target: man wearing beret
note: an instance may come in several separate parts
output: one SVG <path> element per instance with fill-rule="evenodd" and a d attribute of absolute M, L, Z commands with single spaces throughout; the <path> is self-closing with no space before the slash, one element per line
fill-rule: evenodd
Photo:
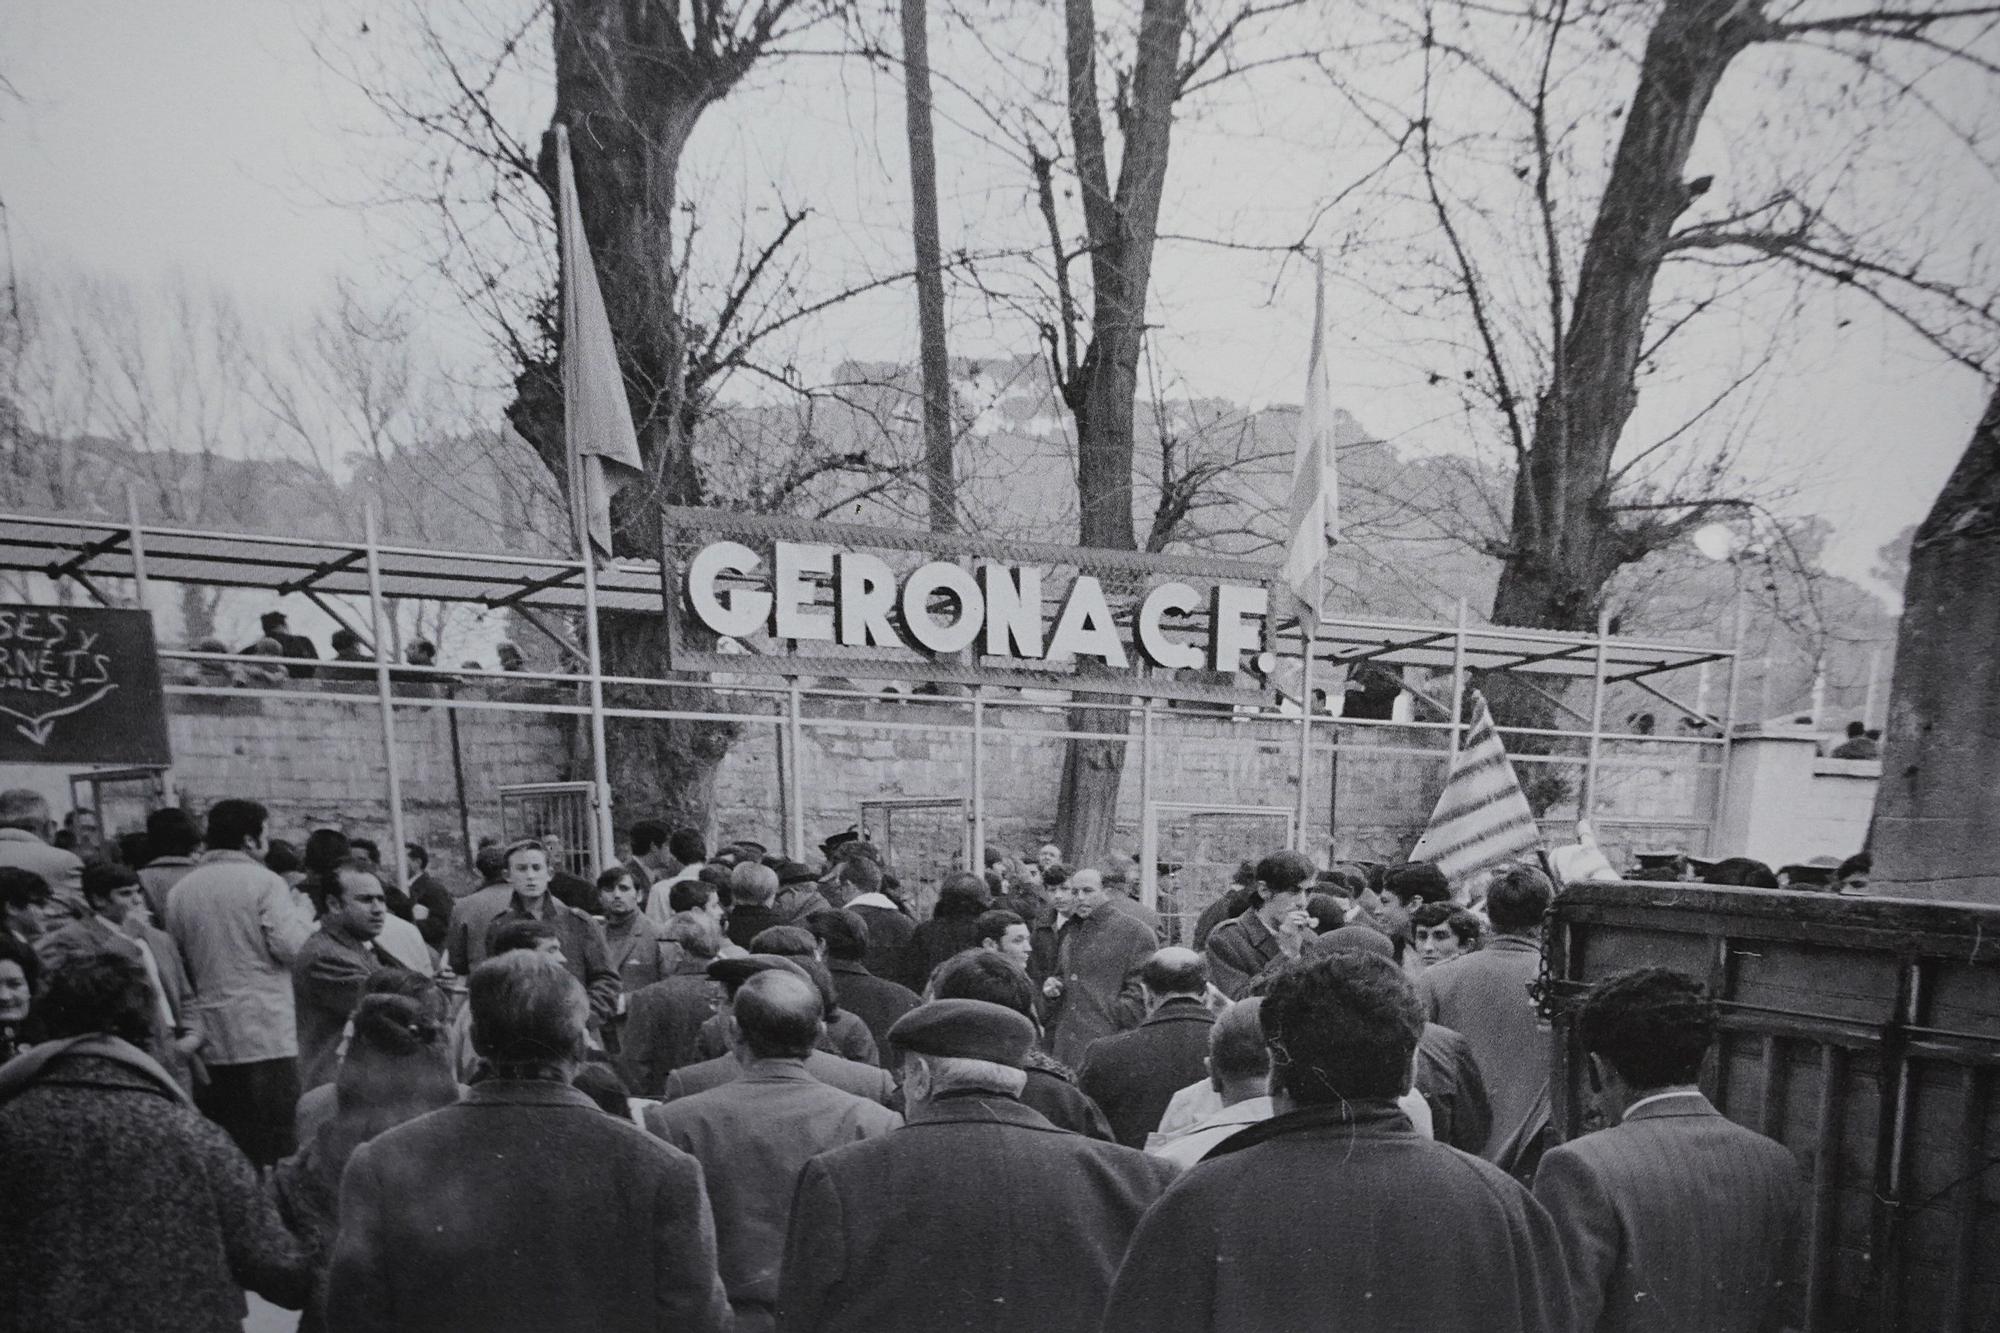
<path fill-rule="evenodd" d="M 794 1197 L 779 1293 L 778 1328 L 785 1333 L 917 1333 L 945 1329 L 960 1333 L 1089 1333 L 1097 1329 L 1113 1277 L 1138 1220 L 1172 1180 L 1173 1167 L 1132 1149 L 1063 1131 L 1018 1100 L 1035 1027 L 1026 1017 L 997 1003 L 949 998 L 918 1006 L 892 1026 L 889 1043 L 902 1068 L 907 1124 L 888 1135 L 825 1152 L 806 1165 Z"/>

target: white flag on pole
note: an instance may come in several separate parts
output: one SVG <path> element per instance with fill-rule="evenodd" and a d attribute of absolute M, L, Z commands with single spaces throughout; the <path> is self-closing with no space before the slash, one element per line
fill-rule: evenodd
<path fill-rule="evenodd" d="M 1304 622 L 1316 628 L 1321 611 L 1323 565 L 1333 544 L 1338 540 L 1338 486 L 1335 459 L 1335 419 L 1324 339 L 1324 261 L 1317 264 L 1314 316 L 1306 389 L 1299 421 L 1289 511 L 1289 539 L 1282 571 L 1283 582 L 1296 600 Z"/>
<path fill-rule="evenodd" d="M 559 181 L 559 228 L 562 295 L 561 375 L 563 380 L 565 439 L 571 462 L 574 510 L 590 541 L 607 556 L 611 553 L 610 497 L 627 481 L 643 476 L 643 465 L 599 283 L 581 219 L 566 127 L 555 127 Z"/>
<path fill-rule="evenodd" d="M 1540 845 L 1540 831 L 1500 739 L 1483 696 L 1473 692 L 1473 719 L 1426 829 L 1411 852 L 1409 860 L 1429 860 L 1453 880 L 1533 851 Z"/>

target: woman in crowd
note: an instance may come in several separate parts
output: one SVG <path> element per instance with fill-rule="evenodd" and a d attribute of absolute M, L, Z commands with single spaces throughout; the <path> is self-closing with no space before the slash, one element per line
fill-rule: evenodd
<path fill-rule="evenodd" d="M 0 1063 L 5 1063 L 34 1040 L 28 1031 L 34 993 L 39 977 L 39 960 L 32 947 L 8 934 L 0 933 Z"/>
<path fill-rule="evenodd" d="M 299 1151 L 276 1167 L 271 1181 L 279 1214 L 296 1239 L 313 1272 L 313 1283 L 300 1333 L 315 1333 L 325 1327 L 322 1313 L 326 1272 L 339 1226 L 339 1187 L 342 1170 L 356 1148 L 390 1128 L 457 1100 L 459 1090 L 447 1059 L 443 1027 L 421 1001 L 400 994 L 370 994 L 363 998 L 352 1019 L 352 1033 L 335 1082 L 337 1111 Z"/>

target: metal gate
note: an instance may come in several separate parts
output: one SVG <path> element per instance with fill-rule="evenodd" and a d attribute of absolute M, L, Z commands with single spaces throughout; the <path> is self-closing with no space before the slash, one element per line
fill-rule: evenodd
<path fill-rule="evenodd" d="M 87 860 L 97 858 L 125 832 L 143 831 L 148 814 L 168 804 L 166 768 L 140 767 L 89 771 L 70 774 L 71 806 L 77 812 L 92 811 L 96 817 L 94 827 L 78 819 L 76 854 Z"/>
<path fill-rule="evenodd" d="M 561 844 L 551 857 L 552 867 L 591 881 L 607 862 L 607 850 L 601 846 L 595 814 L 596 786 L 591 782 L 551 783 L 503 785 L 498 789 L 503 843 L 528 838 Z"/>
<path fill-rule="evenodd" d="M 1147 806 L 1142 834 L 1142 898 L 1152 902 L 1160 913 L 1170 944 L 1187 941 L 1203 910 L 1230 890 L 1237 867 L 1244 861 L 1255 862 L 1271 852 L 1291 846 L 1296 812 L 1290 808 L 1153 802 Z"/>
<path fill-rule="evenodd" d="M 970 844 L 970 802 L 961 798 L 867 800 L 860 803 L 860 831 L 881 850 L 884 865 L 897 876 L 921 918 L 927 916 L 937 897 L 942 877 L 973 863 Z"/>

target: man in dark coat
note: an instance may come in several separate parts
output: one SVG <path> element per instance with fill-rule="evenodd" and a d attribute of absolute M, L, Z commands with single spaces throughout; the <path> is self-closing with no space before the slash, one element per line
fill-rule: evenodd
<path fill-rule="evenodd" d="M 1602 1105 L 1613 1124 L 1549 1151 L 1540 1164 L 1534 1188 L 1562 1235 L 1580 1327 L 1602 1333 L 1696 1328 L 1709 1333 L 1749 1333 L 1798 1323 L 1796 1256 L 1803 1188 L 1799 1164 L 1787 1148 L 1723 1117 L 1697 1088 L 1700 1069 L 1716 1030 L 1715 1006 L 1698 983 L 1683 974 L 1656 967 L 1625 972 L 1596 983 L 1577 1016 L 1577 1033 Z"/>
<path fill-rule="evenodd" d="M 1210 980 L 1203 957 L 1185 948 L 1160 949 L 1138 973 L 1149 1017 L 1136 1029 L 1100 1038 L 1089 1047 L 1077 1077 L 1079 1089 L 1104 1110 L 1117 1142 L 1142 1149 L 1150 1133 L 1157 1129 L 1169 1101 L 1178 1090 L 1208 1076 L 1207 1059 L 1213 1017 L 1202 1001 Z"/>
<path fill-rule="evenodd" d="M 924 1333 L 947 1329 L 960 1333 L 1092 1333 L 1098 1326 L 1106 1292 L 1132 1229 L 1172 1178 L 1172 1167 L 1130 1149 L 1062 1132 L 1016 1099 L 1024 1081 L 1021 1064 L 1035 1037 L 1032 1022 L 1013 1010 L 975 1000 L 939 1000 L 920 1006 L 894 1025 L 890 1042 L 903 1064 L 909 1123 L 889 1135 L 833 1150 L 807 1163 L 794 1200 L 780 1289 L 779 1328 L 788 1333 Z"/>
<path fill-rule="evenodd" d="M 1052 1002 L 1049 1041 L 1052 1055 L 1067 1066 L 1076 1067 L 1092 1040 L 1137 1025 L 1145 1015 L 1136 972 L 1158 948 L 1155 935 L 1131 917 L 1110 906 L 1098 871 L 1081 869 L 1066 882 L 1074 895 L 1074 914 L 1062 933 L 1058 954 L 1058 972 L 1044 983 L 1044 998 Z"/>
<path fill-rule="evenodd" d="M 773 905 L 779 886 L 777 873 L 769 867 L 753 862 L 746 862 L 733 867 L 730 879 L 731 900 L 726 933 L 731 942 L 747 951 L 757 935 L 772 927 L 790 924 L 788 918 Z"/>
<path fill-rule="evenodd" d="M 1241 999 L 1248 991 L 1251 980 L 1279 958 L 1297 958 L 1315 932 L 1305 905 L 1316 872 L 1311 860 L 1301 853 L 1287 850 L 1268 855 L 1258 863 L 1250 893 L 1250 906 L 1236 917 L 1219 924 L 1207 937 L 1205 955 L 1214 984 L 1231 999 Z"/>
<path fill-rule="evenodd" d="M 863 962 L 874 976 L 900 982 L 899 969 L 915 925 L 910 915 L 883 890 L 883 870 L 873 855 L 849 855 L 843 862 L 840 873 L 840 891 L 849 895 L 843 906 L 866 921 L 869 934 L 869 951 Z"/>
<path fill-rule="evenodd" d="M 550 891 L 549 857 L 537 842 L 513 844 L 507 851 L 511 897 L 485 928 L 486 949 L 489 953 L 496 935 L 511 921 L 539 920 L 555 928 L 561 942 L 565 964 L 589 995 L 593 1027 L 615 1017 L 621 991 L 619 975 L 612 965 L 603 930 L 592 917 L 560 900 Z"/>
<path fill-rule="evenodd" d="M 341 1036 L 372 975 L 384 967 L 400 966 L 376 944 L 387 915 L 385 891 L 377 876 L 350 862 L 335 870 L 318 930 L 306 940 L 292 966 L 295 1015 L 298 1028 L 301 1089 L 308 1091 L 334 1079 Z"/>
<path fill-rule="evenodd" d="M 1033 982 L 998 952 L 983 949 L 963 952 L 940 968 L 935 978 L 933 999 L 979 999 L 1015 1010 L 1036 1024 L 1039 1039 L 1040 1023 Z M 1109 1121 L 1097 1103 L 1077 1086 L 1073 1072 L 1037 1047 L 1031 1047 L 1024 1060 L 1025 1083 L 1019 1100 L 1057 1126 L 1104 1142 L 1114 1139 Z"/>
<path fill-rule="evenodd" d="M 918 1004 L 919 997 L 906 987 L 870 972 L 865 961 L 870 949 L 868 923 L 856 912 L 845 909 L 828 909 L 809 916 L 806 923 L 825 948 L 825 963 L 833 979 L 840 1008 L 861 1018 L 876 1042 L 878 1052 L 887 1050 L 887 1032 L 896 1020 Z"/>
<path fill-rule="evenodd" d="M 1520 1178 L 1530 1179 L 1550 1135 L 1549 1062 L 1550 1031 L 1527 991 L 1541 968 L 1541 920 L 1554 894 L 1548 879 L 1535 867 L 1518 864 L 1503 871 L 1488 889 L 1487 909 L 1496 934 L 1479 950 L 1424 970 L 1417 984 L 1429 1020 L 1463 1034 L 1477 1059 L 1491 1108 L 1491 1127 L 1480 1155 Z"/>
<path fill-rule="evenodd" d="M 893 1098 L 894 1082 L 887 1070 L 841 1057 L 825 1050 L 823 1030 L 818 1045 L 805 1059 L 804 1070 L 822 1082 L 846 1092 L 888 1105 Z M 707 969 L 709 977 L 720 984 L 726 997 L 732 1001 L 737 989 L 752 977 L 766 970 L 784 971 L 814 986 L 824 1002 L 827 992 L 802 960 L 774 955 L 753 954 L 742 958 L 712 960 Z M 668 1102 L 701 1093 L 741 1077 L 743 1065 L 733 1052 L 727 1051 L 714 1058 L 674 1069 L 666 1078 L 662 1099 Z M 726 1024 L 722 1031 L 725 1045 L 729 1037 Z"/>
<path fill-rule="evenodd" d="M 404 890 L 409 907 L 408 917 L 417 927 L 427 946 L 436 953 L 444 950 L 454 902 L 449 888 L 429 871 L 430 855 L 427 847 L 409 841 L 405 846 L 406 862 L 414 875 Z"/>
<path fill-rule="evenodd" d="M 620 1036 L 619 1064 L 629 1087 L 640 1096 L 657 1097 L 671 1071 L 697 1061 L 696 1042 L 703 1024 L 716 1012 L 724 995 L 721 984 L 710 979 L 706 969 L 724 943 L 712 887 L 697 880 L 675 885 L 670 892 L 690 907 L 675 912 L 664 931 L 664 944 L 673 950 L 673 972 L 630 996 L 626 1021 Z M 707 897 L 694 900 L 706 888 Z"/>
<path fill-rule="evenodd" d="M 569 871 L 568 860 L 562 840 L 554 834 L 546 834 L 540 837 L 550 863 L 549 891 L 557 900 L 587 915 L 594 915 L 599 911 L 594 881 Z"/>
<path fill-rule="evenodd" d="M 1406 1091 L 1423 1017 L 1411 987 L 1395 964 L 1367 954 L 1344 952 L 1282 971 L 1262 1003 L 1259 1018 L 1273 1059 L 1273 1118 L 1241 1129 L 1215 1148 L 1148 1213 L 1125 1256 L 1103 1322 L 1104 1333 L 1264 1333 L 1268 1330 L 1336 1327 L 1347 1333 L 1477 1329 L 1484 1333 L 1561 1333 L 1575 1327 L 1560 1241 L 1551 1218 L 1520 1185 L 1492 1165 L 1417 1134 L 1394 1100 Z M 1449 1253 L 1449 1280 L 1423 1271 L 1423 1257 Z"/>
<path fill-rule="evenodd" d="M 529 949 L 487 960 L 469 979 L 474 1045 L 494 1072 L 458 1103 L 393 1128 L 354 1151 L 342 1180 L 339 1233 L 328 1278 L 327 1326 L 347 1333 L 383 1333 L 418 1328 L 503 1330 L 712 1331 L 728 1327 L 727 1300 L 716 1266 L 715 1232 L 699 1163 L 603 1110 L 568 1084 L 584 1057 L 589 1004 L 582 988 L 557 959 Z"/>
<path fill-rule="evenodd" d="M 705 1092 L 646 1110 L 646 1128 L 703 1164 L 716 1226 L 719 1266 L 735 1316 L 735 1333 L 768 1333 L 774 1322 L 780 1269 L 792 1196 L 805 1163 L 820 1152 L 887 1133 L 902 1123 L 901 1116 L 874 1101 L 848 1094 L 815 1079 L 804 1065 L 822 1026 L 820 994 L 812 984 L 773 968 L 748 978 L 736 991 L 729 1014 L 731 1044 L 742 1076 Z"/>
<path fill-rule="evenodd" d="M 121 954 L 101 952 L 70 957 L 55 969 L 36 1008 L 52 1039 L 8 1064 L 0 1081 L 0 1325 L 10 1329 L 142 1333 L 161 1328 L 216 1333 L 241 1328 L 245 1287 L 290 1310 L 305 1302 L 311 1270 L 258 1183 L 255 1170 L 224 1131 L 195 1111 L 184 1092 L 142 1049 L 152 1031 L 155 997 L 142 964 Z"/>
<path fill-rule="evenodd" d="M 932 917 L 916 926 L 896 978 L 913 991 L 922 992 L 935 968 L 962 950 L 979 946 L 978 918 L 992 906 L 983 877 L 965 870 L 945 876 Z"/>

